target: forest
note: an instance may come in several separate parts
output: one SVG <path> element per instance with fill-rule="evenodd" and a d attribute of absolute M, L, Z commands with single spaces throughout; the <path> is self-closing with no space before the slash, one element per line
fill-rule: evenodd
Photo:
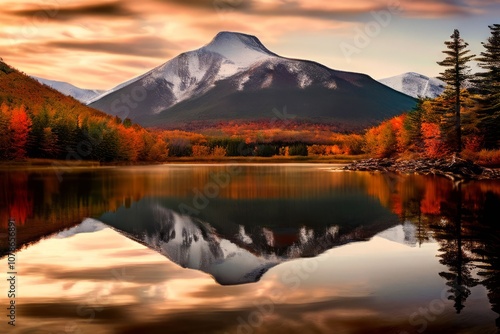
<path fill-rule="evenodd" d="M 193 131 L 146 129 L 125 119 L 110 116 L 81 104 L 72 98 L 61 94 L 47 86 L 43 86 L 28 76 L 0 61 L 0 160 L 11 160 L 22 161 L 29 158 L 42 158 L 66 160 L 84 160 L 104 162 L 163 162 L 172 157 L 191 157 L 258 156 L 262 157 L 283 156 L 306 156 L 365 155 L 373 157 L 394 157 L 406 159 L 414 159 L 422 157 L 439 158 L 457 155 L 484 165 L 495 166 L 500 164 L 500 24 L 490 25 L 491 35 L 483 44 L 484 49 L 479 56 L 470 54 L 467 43 L 461 38 L 458 29 L 451 36 L 451 40 L 445 42 L 445 59 L 438 62 L 444 69 L 439 78 L 447 84 L 446 89 L 442 95 L 434 99 L 421 98 L 413 110 L 368 129 L 363 133 L 351 133 L 336 131 L 333 126 L 295 121 L 279 122 L 265 121 L 220 123 L 213 129 Z M 482 71 L 471 75 L 470 65 L 475 60 Z"/>

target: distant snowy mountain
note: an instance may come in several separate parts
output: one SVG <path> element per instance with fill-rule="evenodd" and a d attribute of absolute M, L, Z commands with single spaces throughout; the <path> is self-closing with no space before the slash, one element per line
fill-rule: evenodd
<path fill-rule="evenodd" d="M 395 92 L 364 74 L 336 71 L 314 62 L 281 57 L 270 51 L 254 36 L 229 32 L 220 32 L 210 43 L 199 49 L 181 54 L 157 68 L 117 86 L 90 101 L 90 106 L 121 118 L 128 117 L 140 124 L 150 126 L 167 126 L 195 121 L 260 120 L 276 118 L 272 110 L 286 106 L 289 114 L 295 115 L 297 120 L 320 122 L 360 124 L 370 124 L 389 118 L 413 107 L 416 101 L 405 95 Z"/>
<path fill-rule="evenodd" d="M 35 79 L 41 83 L 46 85 L 66 95 L 70 96 L 83 103 L 87 103 L 94 98 L 104 92 L 103 90 L 98 90 L 84 89 L 80 88 L 68 83 L 59 81 L 45 79 L 43 78 L 32 76 Z"/>
<path fill-rule="evenodd" d="M 108 226 L 94 219 L 87 218 L 82 221 L 82 223 L 72 228 L 67 229 L 58 233 L 54 238 L 68 238 L 81 233 L 92 233 L 103 229 L 108 228 Z"/>
<path fill-rule="evenodd" d="M 442 94 L 447 84 L 436 78 L 432 78 L 413 72 L 409 72 L 403 74 L 378 80 L 383 84 L 405 94 L 416 98 L 421 97 L 434 98 Z"/>

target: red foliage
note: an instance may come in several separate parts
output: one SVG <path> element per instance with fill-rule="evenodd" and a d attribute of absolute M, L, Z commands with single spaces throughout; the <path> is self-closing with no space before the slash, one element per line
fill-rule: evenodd
<path fill-rule="evenodd" d="M 13 109 L 10 123 L 11 135 L 11 154 L 12 158 L 18 160 L 26 158 L 26 143 L 27 145 L 29 131 L 32 124 L 31 120 L 28 116 L 24 107 L 19 108 Z"/>
<path fill-rule="evenodd" d="M 425 153 L 428 157 L 433 158 L 438 158 L 443 156 L 447 153 L 441 137 L 441 132 L 438 124 L 432 123 L 422 123 L 421 128 L 423 140 L 424 141 Z"/>

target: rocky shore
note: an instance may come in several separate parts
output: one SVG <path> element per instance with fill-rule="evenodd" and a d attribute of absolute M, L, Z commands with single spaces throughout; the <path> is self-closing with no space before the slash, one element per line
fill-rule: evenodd
<path fill-rule="evenodd" d="M 356 161 L 342 169 L 350 171 L 388 172 L 406 174 L 410 174 L 435 175 L 447 177 L 455 181 L 466 180 L 500 179 L 500 170 L 485 168 L 470 161 L 457 158 L 447 159 L 432 159 L 402 160 L 386 158 L 384 159 L 371 159 Z"/>

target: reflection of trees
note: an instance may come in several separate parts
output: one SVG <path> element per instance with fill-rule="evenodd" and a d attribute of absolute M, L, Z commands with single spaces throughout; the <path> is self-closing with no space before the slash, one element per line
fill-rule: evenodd
<path fill-rule="evenodd" d="M 478 216 L 478 235 L 481 241 L 478 247 L 473 250 L 480 258 L 477 260 L 481 263 L 477 266 L 480 270 L 478 274 L 481 278 L 481 283 L 488 289 L 488 297 L 492 306 L 492 310 L 498 314 L 500 314 L 500 234 L 500 227 L 498 224 L 498 210 L 500 203 L 500 197 L 491 192 L 487 192 L 485 196 L 483 208 Z M 496 324 L 500 329 L 500 316 L 496 320 Z"/>
<path fill-rule="evenodd" d="M 141 179 L 137 180 L 128 177 L 125 182 L 113 177 L 85 172 L 77 173 L 67 172 L 60 181 L 56 170 L 50 170 L 36 172 L 18 171 L 0 172 L 0 233 L 5 233 L 9 218 L 13 218 L 16 222 L 17 232 L 17 246 L 20 247 L 46 236 L 79 223 L 86 217 L 94 217 L 128 203 L 133 199 L 142 197 L 146 187 Z M 0 256 L 7 253 L 7 238 L 0 238 Z"/>
<path fill-rule="evenodd" d="M 423 214 L 421 209 L 420 200 L 417 198 L 412 198 L 406 202 L 403 212 L 403 217 L 404 221 L 408 221 L 414 224 L 416 228 L 415 233 L 415 237 L 420 247 L 424 242 L 429 241 L 429 229 L 427 225 L 427 219 Z"/>
<path fill-rule="evenodd" d="M 454 301 L 454 306 L 458 314 L 464 307 L 464 303 L 471 293 L 469 288 L 474 287 L 478 282 L 472 276 L 472 263 L 473 259 L 466 250 L 467 246 L 465 243 L 470 236 L 467 232 L 470 222 L 466 220 L 470 215 L 465 207 L 463 209 L 462 192 L 460 183 L 456 188 L 452 190 L 448 199 L 442 203 L 442 212 L 443 217 L 438 225 L 432 226 L 434 230 L 436 238 L 441 246 L 440 262 L 448 267 L 449 272 L 442 272 L 438 274 L 447 280 L 446 286 L 450 286 L 448 299 Z"/>
<path fill-rule="evenodd" d="M 401 222 L 410 222 L 415 225 L 415 238 L 421 243 L 429 240 L 429 234 L 440 243 L 440 263 L 447 266 L 447 270 L 438 274 L 447 281 L 449 299 L 454 301 L 454 306 L 458 314 L 464 307 L 465 302 L 471 293 L 470 289 L 479 283 L 483 284 L 488 290 L 488 296 L 492 305 L 492 310 L 500 314 L 500 258 L 500 227 L 498 223 L 498 209 L 500 205 L 500 184 L 491 181 L 460 184 L 454 188 L 452 183 L 445 179 L 416 177 L 400 178 L 396 184 L 385 185 L 390 194 L 385 196 L 393 201 L 385 204 L 399 214 Z M 474 273 L 477 268 L 479 279 L 475 278 Z M 500 317 L 496 325 L 500 327 Z"/>

